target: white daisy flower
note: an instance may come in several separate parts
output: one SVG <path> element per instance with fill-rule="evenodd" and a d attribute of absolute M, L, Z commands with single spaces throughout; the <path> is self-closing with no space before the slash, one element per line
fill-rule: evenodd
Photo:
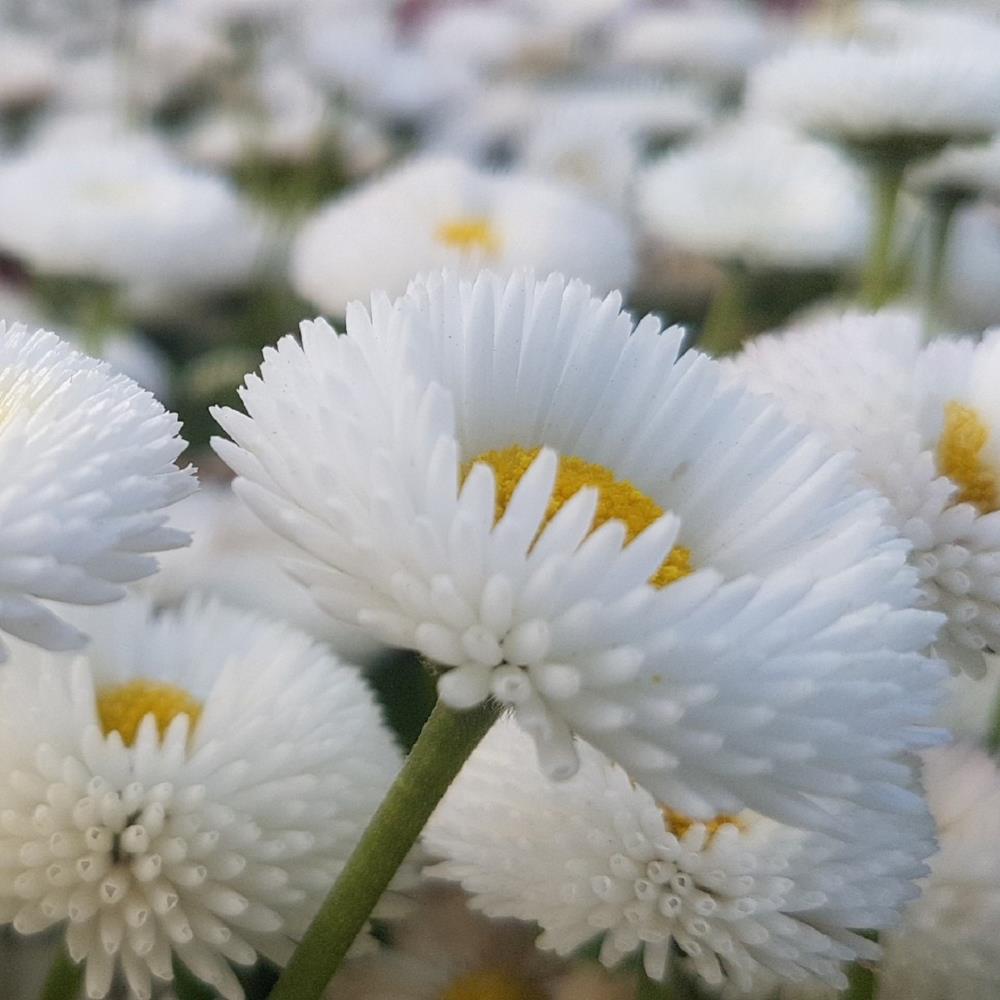
<path fill-rule="evenodd" d="M 95 642 L 87 654 L 71 659 L 25 650 L 0 675 L 0 858 L 0 919 L 26 935 L 66 921 L 66 940 L 72 960 L 86 963 L 86 995 L 105 998 L 119 968 L 135 997 L 150 998 L 153 978 L 170 980 L 172 955 L 229 1000 L 244 996 L 230 963 L 249 964 L 260 954 L 282 965 L 339 872 L 398 769 L 400 757 L 357 671 L 338 662 L 303 634 L 249 614 L 195 601 L 155 619 L 144 602 L 134 599 L 93 622 Z"/>
<path fill-rule="evenodd" d="M 876 958 L 879 949 L 850 928 L 881 928 L 897 922 L 900 905 L 918 895 L 914 880 L 927 870 L 921 861 L 933 850 L 932 825 L 921 816 L 904 825 L 852 808 L 844 816 L 852 825 L 852 836 L 845 841 L 787 826 L 747 810 L 699 822 L 657 800 L 588 744 L 580 744 L 581 768 L 573 779 L 553 787 L 535 764 L 529 740 L 511 722 L 500 721 L 473 754 L 429 822 L 424 839 L 429 852 L 445 860 L 425 873 L 458 882 L 472 895 L 472 905 L 490 916 L 536 921 L 543 931 L 538 946 L 566 956 L 598 936 L 601 962 L 610 967 L 640 951 L 647 976 L 658 981 L 669 975 L 674 944 L 709 985 L 731 980 L 738 989 L 750 990 L 758 973 L 793 980 L 814 979 L 842 989 L 848 985 L 841 964 L 857 957 Z"/>
<path fill-rule="evenodd" d="M 953 140 L 986 138 L 1000 127 L 1000 64 L 988 45 L 923 43 L 890 48 L 831 42 L 798 46 L 755 69 L 749 81 L 748 104 L 753 109 L 773 114 L 805 130 L 858 147 L 905 149 L 911 152 L 932 152 Z"/>
<path fill-rule="evenodd" d="M 628 226 L 618 213 L 557 182 L 517 175 L 490 175 L 458 160 L 427 157 L 414 161 L 326 205 L 305 223 L 292 248 L 291 281 L 299 293 L 322 309 L 341 316 L 350 301 L 368 297 L 375 288 L 401 295 L 415 272 L 447 265 L 473 270 L 486 265 L 502 272 L 529 266 L 545 272 L 560 270 L 607 290 L 628 285 L 634 271 L 634 248 Z"/>
<path fill-rule="evenodd" d="M 265 237 L 260 221 L 225 179 L 185 168 L 150 141 L 120 139 L 109 143 L 85 142 L 79 145 L 49 142 L 23 152 L 0 165 L 0 246 L 39 273 L 90 277 L 114 283 L 132 283 L 200 290 L 241 285 L 252 276 Z"/>
<path fill-rule="evenodd" d="M 868 237 L 870 202 L 864 176 L 832 148 L 758 121 L 748 121 L 669 154 L 645 169 L 638 182 L 638 205 L 643 224 L 648 233 L 688 251 L 753 268 L 829 268 L 862 257 Z"/>
<path fill-rule="evenodd" d="M 993 1000 L 1000 991 L 1000 953 L 996 941 L 1000 915 L 1000 780 L 995 760 L 976 748 L 958 745 L 925 753 L 924 779 L 930 806 L 938 827 L 939 851 L 930 861 L 931 873 L 924 883 L 922 895 L 905 909 L 903 927 L 885 938 L 886 957 L 879 974 L 881 1000 Z"/>
<path fill-rule="evenodd" d="M 984 669 L 982 651 L 1000 648 L 1000 409 L 994 388 L 1000 375 L 1000 331 L 981 343 L 940 339 L 921 351 L 922 325 L 916 316 L 903 312 L 885 312 L 873 315 L 849 314 L 751 341 L 734 364 L 749 387 L 776 397 L 790 417 L 826 433 L 837 446 L 854 449 L 862 477 L 890 501 L 892 520 L 913 545 L 911 560 L 920 575 L 924 606 L 946 613 L 947 621 L 936 647 L 953 665 L 979 675 Z"/>
<path fill-rule="evenodd" d="M 853 799 L 891 810 L 920 806 L 899 784 L 906 771 L 893 759 L 899 750 L 930 737 L 920 726 L 935 699 L 940 667 L 919 653 L 935 635 L 939 616 L 913 610 L 916 576 L 906 565 L 907 547 L 883 524 L 881 502 L 855 488 L 847 454 L 837 458 L 816 438 L 787 424 L 774 408 L 740 388 L 726 387 L 719 364 L 693 351 L 678 358 L 683 333 L 648 317 L 635 328 L 618 295 L 594 300 L 587 285 L 553 276 L 541 283 L 521 272 L 506 280 L 485 271 L 471 284 L 446 273 L 417 281 L 401 300 L 374 297 L 371 315 L 357 302 L 348 309 L 346 337 L 319 321 L 302 324 L 302 342 L 284 337 L 241 392 L 249 416 L 225 408 L 214 415 L 236 443 L 217 439 L 215 448 L 239 476 L 234 488 L 260 518 L 307 554 L 293 570 L 330 614 L 363 625 L 390 645 L 414 648 L 440 666 L 439 695 L 460 710 L 493 697 L 516 708 L 517 718 L 536 737 L 546 772 L 567 778 L 576 769 L 575 732 L 594 742 L 666 801 L 702 817 L 748 805 L 804 823 L 838 823 L 814 796 Z"/>
<path fill-rule="evenodd" d="M 186 544 L 187 535 L 165 526 L 167 515 L 163 509 L 194 490 L 196 483 L 190 470 L 179 471 L 174 462 L 185 446 L 176 418 L 126 376 L 112 374 L 108 366 L 75 351 L 53 334 L 0 323 L 0 463 L 5 484 L 0 489 L 0 630 L 56 651 L 79 647 L 86 638 L 38 600 L 94 605 L 120 599 L 125 593 L 122 584 L 153 574 L 158 564 L 148 553 Z M 0 660 L 7 652 L 0 641 Z"/>

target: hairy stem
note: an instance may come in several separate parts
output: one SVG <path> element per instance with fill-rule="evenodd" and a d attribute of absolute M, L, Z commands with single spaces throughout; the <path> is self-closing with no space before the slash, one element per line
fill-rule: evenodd
<path fill-rule="evenodd" d="M 864 303 L 871 308 L 879 308 L 888 302 L 893 292 L 892 271 L 893 242 L 900 188 L 902 184 L 904 165 L 895 159 L 883 158 L 872 162 L 870 169 L 873 177 L 875 196 L 875 213 L 868 259 L 862 281 L 861 297 Z"/>
<path fill-rule="evenodd" d="M 726 266 L 723 280 L 710 305 L 696 346 L 699 350 L 718 356 L 737 351 L 747 331 L 747 314 L 750 295 L 750 278 L 744 265 L 734 262 Z"/>
<path fill-rule="evenodd" d="M 490 702 L 467 712 L 455 712 L 438 702 L 403 767 L 271 994 L 271 1000 L 318 1000 L 378 902 L 461 767 L 499 715 L 500 708 Z"/>

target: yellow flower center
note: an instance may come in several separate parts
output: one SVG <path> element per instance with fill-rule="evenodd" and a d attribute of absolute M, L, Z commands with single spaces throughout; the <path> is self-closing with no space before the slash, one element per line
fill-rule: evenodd
<path fill-rule="evenodd" d="M 140 725 L 145 716 L 150 714 L 154 716 L 161 738 L 172 720 L 183 713 L 189 716 L 191 730 L 196 725 L 202 710 L 201 704 L 183 689 L 169 684 L 144 680 L 135 680 L 123 684 L 103 688 L 98 692 L 97 703 L 98 716 L 105 736 L 116 730 L 125 744 L 131 746 L 134 742 Z"/>
<path fill-rule="evenodd" d="M 946 404 L 944 428 L 938 443 L 937 455 L 940 471 L 959 486 L 957 501 L 970 503 L 984 513 L 1000 510 L 1000 481 L 996 470 L 990 467 L 982 454 L 990 438 L 990 428 L 975 410 L 958 402 L 953 401 Z"/>
<path fill-rule="evenodd" d="M 508 972 L 499 970 L 480 970 L 463 976 L 451 984 L 438 1000 L 544 1000 L 544 994 L 538 989 L 525 983 L 522 979 Z"/>
<path fill-rule="evenodd" d="M 437 228 L 436 235 L 437 240 L 452 248 L 468 253 L 479 251 L 486 256 L 496 256 L 500 250 L 500 239 L 488 217 L 471 216 L 458 218 L 444 222 Z"/>
<path fill-rule="evenodd" d="M 723 826 L 732 825 L 742 830 L 744 825 L 737 817 L 726 814 L 720 814 L 707 821 L 696 820 L 661 803 L 660 808 L 667 831 L 681 839 L 693 825 L 702 824 L 706 829 L 710 838 L 714 836 Z"/>
<path fill-rule="evenodd" d="M 598 489 L 598 501 L 592 531 L 612 519 L 624 523 L 628 542 L 632 540 L 646 528 L 664 515 L 664 510 L 651 498 L 629 482 L 617 479 L 608 468 L 574 456 L 562 456 L 560 460 L 554 489 L 543 523 L 547 524 L 564 504 L 582 488 L 591 487 Z M 486 463 L 493 469 L 496 482 L 496 520 L 502 517 L 521 479 L 539 453 L 539 448 L 527 449 L 520 445 L 513 445 L 506 448 L 480 454 L 463 468 L 466 475 L 473 464 Z M 653 587 L 662 588 L 692 573 L 693 569 L 690 549 L 676 545 L 649 582 Z"/>

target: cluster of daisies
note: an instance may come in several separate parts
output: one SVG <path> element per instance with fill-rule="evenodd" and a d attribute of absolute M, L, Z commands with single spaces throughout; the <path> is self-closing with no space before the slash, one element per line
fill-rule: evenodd
<path fill-rule="evenodd" d="M 781 10 L 735 3 L 638 0 L 82 0 L 11 0 L 0 17 L 0 997 L 10 1000 L 362 1000 L 836 1000 L 991 1000 L 1000 994 L 1000 191 L 1000 13 L 976 6 L 872 1 Z M 493 719 L 420 833 L 357 920 L 335 886 L 378 867 L 356 853 L 367 827 L 392 840 L 392 802 L 427 743 L 408 753 L 436 702 L 434 718 Z M 308 968 L 338 920 L 350 946 L 344 964 Z"/>

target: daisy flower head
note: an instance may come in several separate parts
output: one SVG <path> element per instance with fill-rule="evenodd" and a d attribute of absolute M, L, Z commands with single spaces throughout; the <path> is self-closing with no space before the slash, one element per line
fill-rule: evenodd
<path fill-rule="evenodd" d="M 374 288 L 401 295 L 415 273 L 445 265 L 470 272 L 486 265 L 501 272 L 529 266 L 544 272 L 559 270 L 589 282 L 605 291 L 629 285 L 634 269 L 634 248 L 630 231 L 620 214 L 560 182 L 525 176 L 489 174 L 456 159 L 425 157 L 403 166 L 328 204 L 306 222 L 292 247 L 291 281 L 301 296 L 333 314 L 342 316 L 349 301 L 368 297 Z"/>
<path fill-rule="evenodd" d="M 874 46 L 853 42 L 828 42 L 797 46 L 759 66 L 750 77 L 747 101 L 750 109 L 772 115 L 794 126 L 862 151 L 887 152 L 908 157 L 937 151 L 948 142 L 986 138 L 1000 127 L 1000 65 L 991 46 L 967 42 L 962 44 L 914 43 L 897 46 Z"/>
<path fill-rule="evenodd" d="M 943 612 L 948 618 L 935 647 L 954 666 L 978 675 L 984 671 L 983 652 L 1000 649 L 1000 410 L 993 387 L 1000 376 L 1000 332 L 987 335 L 983 342 L 941 339 L 921 350 L 922 325 L 915 315 L 900 311 L 887 311 L 872 315 L 848 314 L 753 340 L 734 363 L 742 379 L 752 388 L 776 398 L 789 416 L 826 434 L 837 446 L 854 450 L 861 477 L 890 501 L 890 517 L 913 546 L 910 558 L 920 577 L 924 606 Z"/>
<path fill-rule="evenodd" d="M 151 575 L 158 565 L 150 553 L 187 544 L 187 535 L 166 526 L 166 507 L 193 491 L 196 483 L 190 469 L 180 471 L 174 462 L 184 447 L 177 419 L 127 376 L 114 374 L 107 365 L 77 352 L 50 332 L 0 324 L 0 455 L 4 480 L 0 497 L 0 631 L 56 651 L 79 647 L 86 637 L 57 616 L 42 600 L 79 604 L 101 604 L 123 597 L 123 584 Z M 0 641 L 0 659 L 7 651 Z"/>
<path fill-rule="evenodd" d="M 250 964 L 260 955 L 283 965 L 342 866 L 399 767 L 399 755 L 360 676 L 302 633 L 248 613 L 197 600 L 156 618 L 147 602 L 135 598 L 110 609 L 92 624 L 95 640 L 87 653 L 72 659 L 25 649 L 0 676 L 0 858 L 0 919 L 27 935 L 63 923 L 72 960 L 85 963 L 86 996 L 105 998 L 118 969 L 135 997 L 150 998 L 153 978 L 169 981 L 174 956 L 228 1000 L 239 1000 L 244 993 L 229 963 Z"/>
<path fill-rule="evenodd" d="M 854 834 L 847 841 L 783 825 L 747 809 L 699 822 L 652 796 L 596 749 L 580 744 L 581 768 L 571 780 L 552 787 L 538 768 L 528 739 L 512 722 L 501 720 L 478 747 L 432 817 L 425 834 L 426 848 L 442 860 L 426 873 L 460 883 L 472 896 L 472 906 L 490 916 L 535 921 L 542 929 L 538 947 L 566 956 L 597 937 L 602 964 L 613 967 L 632 954 L 641 954 L 646 975 L 657 981 L 669 975 L 674 945 L 704 982 L 750 991 L 758 979 L 771 977 L 847 987 L 842 964 L 859 956 L 875 958 L 879 949 L 851 928 L 882 928 L 897 921 L 901 905 L 918 895 L 914 880 L 927 870 L 922 861 L 933 849 L 932 826 L 924 815 L 902 825 L 857 809 L 847 810 Z M 533 829 L 530 840 L 523 836 L 526 822 Z"/>
<path fill-rule="evenodd" d="M 201 290 L 236 287 L 248 281 L 258 262 L 264 239 L 262 223 L 225 178 L 188 168 L 168 155 L 158 142 L 141 137 L 118 137 L 106 142 L 49 140 L 30 147 L 0 165 L 0 245 L 38 274 L 87 277 L 106 282 Z"/>
<path fill-rule="evenodd" d="M 885 938 L 886 957 L 880 974 L 880 997 L 886 1000 L 933 1000 L 945 996 L 959 1000 L 991 1000 L 1000 990 L 1000 956 L 995 939 L 1000 913 L 1000 777 L 995 760 L 979 749 L 959 744 L 925 752 L 923 773 L 929 804 L 937 825 L 939 849 L 930 861 L 931 873 L 923 882 L 923 893 L 905 909 L 902 927 Z"/>
<path fill-rule="evenodd" d="M 956 203 L 983 197 L 995 203 L 1000 201 L 1000 140 L 994 139 L 991 143 L 950 147 L 931 160 L 916 167 L 908 176 L 909 185 L 919 192 Z"/>
<path fill-rule="evenodd" d="M 916 576 L 906 565 L 906 546 L 884 525 L 881 502 L 856 488 L 846 455 L 838 458 L 817 438 L 787 423 L 774 406 L 725 381 L 718 363 L 693 351 L 678 357 L 683 333 L 648 317 L 636 326 L 616 293 L 600 300 L 581 282 L 484 272 L 471 282 L 447 273 L 420 279 L 395 303 L 383 294 L 348 309 L 345 337 L 321 321 L 303 323 L 301 340 L 284 337 L 241 391 L 247 414 L 224 408 L 213 412 L 233 440 L 215 440 L 216 450 L 238 475 L 234 489 L 262 519 L 305 553 L 290 569 L 333 616 L 361 624 L 390 645 L 415 649 L 440 666 L 439 696 L 457 710 L 498 698 L 535 737 L 546 773 L 566 778 L 578 765 L 573 733 L 591 740 L 661 797 L 703 818 L 748 804 L 808 823 L 835 824 L 821 797 L 856 799 L 892 809 L 920 808 L 898 782 L 906 771 L 892 759 L 899 750 L 929 738 L 919 726 L 935 700 L 940 668 L 920 653 L 937 632 L 938 616 L 913 610 Z"/>
<path fill-rule="evenodd" d="M 861 257 L 867 240 L 869 201 L 863 176 L 834 149 L 761 121 L 747 121 L 669 154 L 647 167 L 638 181 L 639 210 L 647 232 L 674 246 L 724 262 L 737 262 L 749 268 L 830 268 Z"/>

